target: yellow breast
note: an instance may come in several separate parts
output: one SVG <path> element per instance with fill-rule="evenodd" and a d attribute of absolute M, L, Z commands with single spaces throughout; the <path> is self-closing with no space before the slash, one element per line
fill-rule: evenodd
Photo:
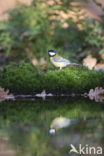
<path fill-rule="evenodd" d="M 53 57 L 50 57 L 50 60 L 51 62 L 54 66 L 62 68 L 66 66 L 66 63 L 62 62 L 57 62 L 53 60 Z"/>

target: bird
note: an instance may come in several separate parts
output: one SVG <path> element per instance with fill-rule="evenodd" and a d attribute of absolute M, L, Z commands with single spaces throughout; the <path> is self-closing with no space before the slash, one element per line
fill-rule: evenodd
<path fill-rule="evenodd" d="M 59 67 L 60 71 L 63 67 L 65 67 L 69 65 L 81 65 L 76 63 L 71 63 L 70 61 L 58 55 L 56 51 L 54 50 L 50 50 L 49 49 L 48 54 L 50 58 L 51 63 L 56 67 Z"/>

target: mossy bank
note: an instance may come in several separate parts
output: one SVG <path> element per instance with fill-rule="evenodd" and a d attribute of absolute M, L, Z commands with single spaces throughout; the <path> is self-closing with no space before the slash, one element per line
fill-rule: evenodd
<path fill-rule="evenodd" d="M 61 70 L 55 69 L 48 69 L 47 72 L 39 72 L 39 70 L 31 65 L 31 64 L 26 63 L 22 63 L 18 65 L 16 64 L 11 64 L 7 66 L 4 66 L 2 70 L 0 70 L 0 86 L 6 89 L 8 89 L 11 91 L 10 92 L 18 94 L 30 94 L 39 93 L 43 91 L 45 89 L 47 93 L 52 92 L 50 93 L 59 94 L 64 93 L 68 94 L 73 93 L 83 93 L 88 92 L 91 88 L 100 87 L 104 87 L 104 73 L 100 71 L 88 70 L 88 69 L 84 67 L 74 66 L 70 66 Z"/>

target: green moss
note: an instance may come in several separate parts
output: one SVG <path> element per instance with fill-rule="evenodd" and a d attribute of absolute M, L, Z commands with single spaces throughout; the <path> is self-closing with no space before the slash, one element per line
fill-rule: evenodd
<path fill-rule="evenodd" d="M 56 70 L 58 69 L 52 70 L 47 70 L 47 72 L 45 73 L 39 73 L 37 69 L 30 64 L 24 63 L 22 63 L 18 65 L 16 64 L 11 64 L 7 66 L 4 66 L 3 70 L 0 71 L 0 86 L 6 89 L 8 89 L 13 93 L 31 94 L 41 92 L 42 92 L 45 88 L 46 92 L 50 92 L 55 94 L 66 93 L 70 94 L 71 93 L 81 93 L 88 92 L 91 88 L 100 87 L 104 87 L 104 82 L 103 84 L 104 78 L 104 73 L 100 71 L 88 70 L 88 69 L 84 67 L 80 67 L 70 66 L 61 70 Z"/>

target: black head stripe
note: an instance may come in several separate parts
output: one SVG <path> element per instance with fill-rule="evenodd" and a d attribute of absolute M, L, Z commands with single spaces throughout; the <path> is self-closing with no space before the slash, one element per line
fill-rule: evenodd
<path fill-rule="evenodd" d="M 48 53 L 51 52 L 55 52 L 56 54 L 56 51 L 54 50 L 49 50 Z"/>

